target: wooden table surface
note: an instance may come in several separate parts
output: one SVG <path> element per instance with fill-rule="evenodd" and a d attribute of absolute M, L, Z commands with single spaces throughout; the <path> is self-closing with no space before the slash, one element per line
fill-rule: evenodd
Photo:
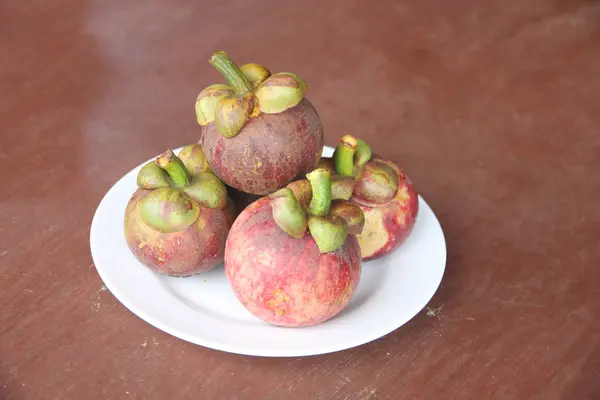
<path fill-rule="evenodd" d="M 358 399 L 600 399 L 600 244 L 600 2 L 592 0 L 467 1 L 264 1 L 3 0 L 0 4 L 0 162 L 3 181 L 0 198 L 0 399 Z M 195 120 L 193 102 L 204 86 L 222 80 L 206 61 L 215 50 L 225 50 L 240 62 L 260 61 L 276 71 L 293 70 L 309 82 L 308 96 L 322 116 L 328 146 L 346 132 L 366 137 L 379 153 L 404 167 L 440 219 L 447 238 L 448 262 L 442 285 L 426 309 L 401 328 L 379 340 L 351 350 L 316 357 L 275 359 L 240 356 L 206 349 L 169 336 L 133 315 L 106 290 L 93 265 L 89 248 L 89 226 L 96 208 L 106 191 L 129 169 L 167 149 L 198 141 L 200 129 Z"/>

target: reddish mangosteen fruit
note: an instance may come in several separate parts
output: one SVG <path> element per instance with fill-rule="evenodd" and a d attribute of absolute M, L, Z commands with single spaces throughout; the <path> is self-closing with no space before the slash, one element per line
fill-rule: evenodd
<path fill-rule="evenodd" d="M 342 186 L 349 184 L 347 180 L 331 182 L 329 170 L 318 168 L 307 175 L 308 180 L 296 181 L 266 197 L 261 198 L 250 205 L 238 216 L 230 231 L 225 250 L 225 271 L 234 293 L 242 304 L 251 314 L 268 323 L 281 326 L 292 327 L 315 325 L 334 317 L 346 306 L 354 294 L 359 282 L 362 264 L 360 250 L 355 235 L 361 231 L 365 218 L 359 207 L 345 200 L 343 195 L 352 193 Z"/>
<path fill-rule="evenodd" d="M 228 198 L 225 186 L 209 169 L 199 144 L 184 147 L 177 157 L 170 149 L 140 169 L 137 179 L 137 188 L 127 205 L 124 220 L 124 232 L 129 249 L 139 261 L 154 271 L 172 276 L 188 276 L 208 271 L 223 262 L 226 238 L 233 220 L 234 210 L 232 201 Z"/>
<path fill-rule="evenodd" d="M 253 63 L 238 67 L 225 52 L 216 52 L 209 61 L 225 78 L 228 84 L 213 84 L 201 91 L 196 100 L 195 108 L 198 123 L 203 127 L 200 140 L 206 158 L 213 172 L 227 185 L 244 192 L 259 195 L 267 195 L 313 170 L 319 161 L 323 147 L 323 128 L 317 111 L 305 96 L 307 85 L 302 79 L 293 73 L 283 72 L 271 75 L 270 71 L 261 65 Z"/>
<path fill-rule="evenodd" d="M 406 173 L 394 163 L 372 155 L 372 151 L 365 141 L 346 134 L 341 139 L 335 151 L 332 159 L 326 158 L 321 159 L 320 165 L 341 177 L 354 177 L 355 181 L 351 201 L 360 206 L 364 214 L 365 220 L 365 227 L 357 237 L 360 246 L 363 260 L 369 260 L 381 257 L 394 251 L 405 241 L 412 231 L 418 214 L 418 195 Z"/>

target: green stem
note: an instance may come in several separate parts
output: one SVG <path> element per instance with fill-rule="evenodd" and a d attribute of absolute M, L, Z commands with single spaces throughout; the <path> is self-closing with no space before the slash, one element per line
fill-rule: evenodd
<path fill-rule="evenodd" d="M 353 137 L 344 136 L 340 141 L 336 149 L 334 156 L 334 162 L 337 173 L 341 176 L 354 176 L 354 155 L 356 151 L 358 143 Z"/>
<path fill-rule="evenodd" d="M 358 139 L 350 135 L 345 135 L 341 138 L 334 154 L 334 163 L 338 174 L 342 176 L 353 176 L 360 171 L 360 168 L 369 161 L 372 155 L 371 149 L 365 141 L 361 139 Z"/>
<path fill-rule="evenodd" d="M 169 149 L 164 153 L 158 157 L 156 161 L 159 166 L 168 173 L 170 178 L 173 183 L 174 187 L 179 188 L 184 187 L 190 184 L 191 180 L 190 176 L 182 161 Z"/>
<path fill-rule="evenodd" d="M 237 95 L 242 95 L 252 90 L 251 85 L 246 77 L 240 69 L 229 56 L 226 52 L 216 52 L 211 57 L 209 61 L 212 66 L 216 69 L 224 76 L 228 83 Z"/>
<path fill-rule="evenodd" d="M 311 185 L 312 193 L 312 198 L 308 207 L 309 213 L 316 216 L 326 216 L 329 212 L 331 204 L 331 199 L 332 195 L 331 190 L 331 178 L 330 173 L 327 169 L 317 168 L 306 175 L 307 178 Z"/>

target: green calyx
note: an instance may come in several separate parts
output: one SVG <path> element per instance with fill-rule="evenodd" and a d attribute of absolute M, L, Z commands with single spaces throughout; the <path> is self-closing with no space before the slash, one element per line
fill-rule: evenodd
<path fill-rule="evenodd" d="M 364 166 L 359 179 L 357 180 L 353 194 L 353 198 L 360 203 L 370 206 L 381 206 L 393 200 L 397 194 L 400 182 L 400 179 L 396 171 L 386 161 L 376 159 L 370 161 Z"/>
<path fill-rule="evenodd" d="M 307 180 L 300 180 L 292 182 L 286 187 L 270 195 L 274 220 L 281 229 L 295 238 L 300 238 L 305 236 L 307 227 L 321 253 L 336 251 L 343 246 L 348 235 L 360 233 L 364 224 L 364 215 L 359 207 L 345 200 L 349 198 L 352 192 L 354 180 L 346 178 L 332 180 L 330 171 L 325 168 L 318 168 L 307 174 Z"/>
<path fill-rule="evenodd" d="M 258 100 L 258 105 L 261 112 L 268 114 L 277 114 L 295 106 L 303 99 L 307 89 L 306 83 L 299 77 L 292 73 L 283 72 L 271 76 L 267 79 L 256 89 L 255 94 Z"/>
<path fill-rule="evenodd" d="M 345 221 L 340 218 L 327 218 L 313 215 L 309 215 L 308 222 L 309 230 L 317 245 L 321 253 L 326 253 L 335 251 L 342 247 L 346 240 L 348 235 L 348 230 Z"/>
<path fill-rule="evenodd" d="M 332 203 L 330 215 L 332 216 L 342 218 L 346 223 L 349 234 L 360 234 L 364 227 L 365 221 L 365 217 L 362 209 L 349 201 L 341 200 L 337 200 Z"/>
<path fill-rule="evenodd" d="M 155 189 L 163 187 L 170 187 L 171 183 L 167 172 L 160 167 L 158 165 L 155 161 L 151 161 L 142 167 L 138 174 L 137 179 L 137 186 L 142 189 Z"/>
<path fill-rule="evenodd" d="M 364 226 L 365 220 L 363 211 L 356 205 L 343 200 L 337 200 L 332 203 L 330 212 L 328 217 L 309 215 L 308 222 L 308 228 L 316 243 L 321 253 L 325 253 L 337 250 L 342 247 L 347 238 L 348 234 L 360 234 Z"/>
<path fill-rule="evenodd" d="M 193 177 L 201 173 L 207 172 L 211 172 L 210 167 L 203 153 L 201 146 L 198 144 L 191 144 L 182 148 L 182 149 L 177 156 L 181 161 L 184 165 L 191 177 Z"/>
<path fill-rule="evenodd" d="M 195 222 L 199 214 L 199 208 L 196 202 L 183 192 L 181 190 L 169 188 L 159 188 L 154 190 L 138 202 L 138 207 L 142 220 L 148 225 L 162 233 L 171 233 L 183 230 Z"/>
<path fill-rule="evenodd" d="M 356 181 L 353 177 L 342 177 L 337 175 L 331 176 L 331 182 L 332 200 L 347 200 L 351 197 L 355 187 Z"/>
<path fill-rule="evenodd" d="M 239 134 L 249 119 L 262 113 L 271 114 L 277 114 L 295 106 L 303 99 L 307 89 L 306 83 L 294 73 L 284 72 L 271 75 L 270 71 L 260 64 L 250 63 L 238 67 L 226 52 L 215 52 L 208 62 L 221 73 L 227 81 L 227 85 L 221 84 L 211 85 L 201 91 L 196 100 L 195 109 L 198 123 L 203 126 L 214 122 L 220 133 L 227 138 L 232 138 Z"/>
<path fill-rule="evenodd" d="M 295 197 L 303 208 L 307 208 L 312 198 L 312 191 L 310 182 L 305 179 L 290 182 L 286 187 L 290 189 Z"/>
<path fill-rule="evenodd" d="M 242 96 L 226 97 L 221 99 L 216 106 L 215 111 L 215 123 L 217 128 L 225 138 L 232 138 L 238 134 L 248 121 L 254 109 L 255 104 L 253 95 L 249 93 Z"/>
<path fill-rule="evenodd" d="M 215 84 L 209 86 L 201 91 L 196 100 L 195 107 L 196 115 L 198 124 L 204 126 L 214 121 L 215 117 L 216 108 L 221 99 L 233 97 L 234 93 L 233 91 L 229 86 L 222 84 Z"/>
<path fill-rule="evenodd" d="M 265 67 L 259 64 L 253 63 L 250 63 L 243 65 L 239 68 L 243 74 L 247 79 L 252 87 L 252 88 L 256 88 L 270 76 L 271 76 L 271 72 Z"/>
<path fill-rule="evenodd" d="M 341 176 L 351 176 L 355 177 L 360 174 L 363 166 L 371 159 L 372 153 L 371 149 L 365 141 L 361 139 L 358 139 L 350 135 L 344 135 L 337 146 L 333 156 L 336 172 Z"/>
<path fill-rule="evenodd" d="M 300 238 L 305 235 L 307 228 L 307 218 L 304 210 L 294 195 L 291 189 L 287 188 L 282 188 L 269 196 L 272 200 L 271 204 L 273 217 L 278 226 L 284 231 L 294 238 Z"/>
<path fill-rule="evenodd" d="M 381 206 L 393 200 L 397 194 L 400 183 L 400 178 L 393 164 L 377 158 L 372 159 L 372 151 L 365 141 L 350 135 L 346 135 L 341 138 L 333 156 L 333 163 L 337 175 L 333 175 L 334 179 L 338 177 L 349 177 L 355 180 L 351 197 L 362 205 L 371 206 Z M 328 159 L 322 159 L 320 164 L 330 166 Z"/>
<path fill-rule="evenodd" d="M 193 177 L 191 184 L 183 189 L 185 193 L 201 205 L 210 208 L 223 209 L 227 204 L 227 190 L 225 186 L 213 173 L 207 172 L 202 172 Z"/>
<path fill-rule="evenodd" d="M 199 145 L 195 144 L 184 147 L 177 157 L 170 149 L 162 154 L 155 160 L 143 166 L 138 174 L 137 181 L 139 189 L 153 190 L 139 201 L 138 207 L 142 220 L 151 227 L 163 233 L 170 233 L 183 230 L 195 222 L 202 207 L 224 209 L 227 204 L 227 191 L 225 186 L 210 170 Z"/>

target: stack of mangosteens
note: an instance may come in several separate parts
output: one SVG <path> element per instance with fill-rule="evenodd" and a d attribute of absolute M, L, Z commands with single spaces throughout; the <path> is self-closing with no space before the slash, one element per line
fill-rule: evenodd
<path fill-rule="evenodd" d="M 286 72 L 273 74 L 264 66 L 253 63 L 238 67 L 226 53 L 216 52 L 209 61 L 225 78 L 228 84 L 213 84 L 201 91 L 195 105 L 197 120 L 202 127 L 200 143 L 186 146 L 176 156 L 170 149 L 140 169 L 137 179 L 138 188 L 129 201 L 125 215 L 125 237 L 130 250 L 145 265 L 155 271 L 172 276 L 188 276 L 208 271 L 224 262 L 226 275 L 237 298 L 250 313 L 270 324 L 292 327 L 314 325 L 332 318 L 348 304 L 358 286 L 363 260 L 375 259 L 394 251 L 404 242 L 412 230 L 418 211 L 418 198 L 410 180 L 395 163 L 375 156 L 364 140 L 348 135 L 342 137 L 331 158 L 322 158 L 323 128 L 317 111 L 305 96 L 307 85 L 299 76 Z"/>

